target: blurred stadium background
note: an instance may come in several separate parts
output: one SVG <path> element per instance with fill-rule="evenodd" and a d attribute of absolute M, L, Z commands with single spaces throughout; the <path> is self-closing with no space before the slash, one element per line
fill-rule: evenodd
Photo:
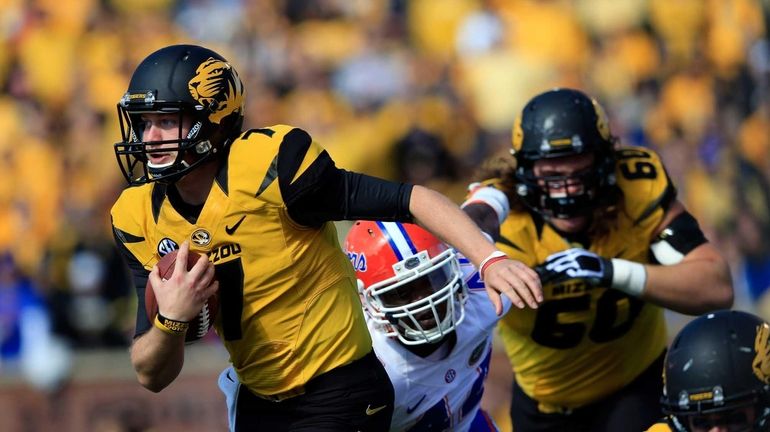
<path fill-rule="evenodd" d="M 235 65 L 246 84 L 248 127 L 285 123 L 308 129 L 342 167 L 379 176 L 432 186 L 459 202 L 476 166 L 486 157 L 508 151 L 511 121 L 528 98 L 552 86 L 580 87 L 601 100 L 610 115 L 613 131 L 623 142 L 651 147 L 660 151 L 687 207 L 699 218 L 708 237 L 730 258 L 737 291 L 736 307 L 770 316 L 764 294 L 770 283 L 770 89 L 769 0 L 0 0 L 0 377 L 0 428 L 4 431 L 224 431 L 225 409 L 214 380 L 228 358 L 214 337 L 190 347 L 182 377 L 159 396 L 139 388 L 128 361 L 127 347 L 133 331 L 135 299 L 112 243 L 108 209 L 123 186 L 111 146 L 119 137 L 115 104 L 123 94 L 133 68 L 147 54 L 168 43 L 198 43 L 216 49 Z M 504 355 L 496 356 L 484 403 L 505 430 L 510 374 Z M 672 333 L 689 318 L 669 313 Z"/>

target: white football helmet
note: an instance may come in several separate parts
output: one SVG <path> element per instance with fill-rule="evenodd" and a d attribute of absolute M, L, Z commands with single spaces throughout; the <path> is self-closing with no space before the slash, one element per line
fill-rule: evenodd
<path fill-rule="evenodd" d="M 388 336 L 397 338 L 405 345 L 416 345 L 437 342 L 456 328 L 464 318 L 464 304 L 467 298 L 467 287 L 463 279 L 456 252 L 427 231 L 416 225 L 389 222 L 357 221 L 348 233 L 345 242 L 345 249 L 355 269 L 364 308 L 376 325 L 376 329 Z"/>

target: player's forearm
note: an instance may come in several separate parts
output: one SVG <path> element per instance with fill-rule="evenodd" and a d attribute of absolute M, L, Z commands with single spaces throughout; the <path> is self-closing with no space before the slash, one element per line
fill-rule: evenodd
<path fill-rule="evenodd" d="M 171 335 L 163 332 L 153 326 L 149 331 L 135 340 L 131 349 L 131 361 L 141 385 L 154 392 L 158 392 L 167 386 L 180 374 L 184 361 L 184 335 Z"/>
<path fill-rule="evenodd" d="M 719 309 L 731 308 L 733 301 L 733 290 L 730 272 L 727 263 L 710 244 L 703 244 L 694 250 L 680 263 L 668 266 L 660 265 L 646 265 L 647 277 L 645 289 L 642 298 L 656 304 L 681 313 L 696 315 Z"/>
<path fill-rule="evenodd" d="M 485 238 L 473 221 L 455 204 L 439 193 L 421 186 L 415 186 L 412 192 L 410 203 L 410 211 L 416 222 L 432 232 L 443 241 L 453 246 L 470 260 L 476 267 L 495 250 L 495 246 Z"/>

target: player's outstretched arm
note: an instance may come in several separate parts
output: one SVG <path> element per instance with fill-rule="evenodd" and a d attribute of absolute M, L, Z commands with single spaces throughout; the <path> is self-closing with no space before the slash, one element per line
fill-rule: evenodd
<path fill-rule="evenodd" d="M 658 305 L 681 313 L 697 315 L 719 309 L 731 308 L 733 300 L 733 289 L 729 267 L 725 259 L 713 245 L 707 242 L 696 221 L 677 200 L 669 209 L 656 233 L 656 238 L 651 245 L 651 252 L 660 264 L 646 264 L 623 259 L 602 257 L 593 252 L 578 248 L 569 249 L 555 253 L 548 257 L 545 263 L 537 267 L 542 283 L 552 283 L 574 278 L 584 279 L 595 285 L 613 288 Z"/>
<path fill-rule="evenodd" d="M 471 219 L 456 205 L 439 193 L 421 186 L 413 186 L 409 207 L 415 221 L 455 248 L 468 258 L 480 271 L 485 283 L 488 294 L 496 309 L 498 315 L 502 313 L 502 304 L 499 295 L 506 295 L 519 309 L 528 306 L 536 309 L 543 298 L 540 280 L 534 270 L 519 262 L 507 259 L 481 231 Z"/>
<path fill-rule="evenodd" d="M 728 309 L 733 305 L 734 294 L 730 270 L 727 261 L 714 245 L 706 241 L 698 226 L 697 221 L 688 213 L 680 202 L 676 201 L 669 210 L 661 226 L 657 240 L 652 246 L 653 253 L 662 265 L 646 265 L 647 282 L 641 298 L 681 313 L 697 315 L 719 309 Z"/>
<path fill-rule="evenodd" d="M 733 303 L 733 289 L 728 264 L 712 244 L 706 242 L 684 256 L 681 262 L 672 266 L 658 265 L 647 265 L 647 285 L 642 298 L 656 304 L 684 314 L 697 315 L 720 309 L 729 309 Z"/>

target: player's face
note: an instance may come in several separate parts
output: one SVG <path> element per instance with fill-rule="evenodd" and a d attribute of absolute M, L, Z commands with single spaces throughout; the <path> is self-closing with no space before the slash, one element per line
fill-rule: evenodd
<path fill-rule="evenodd" d="M 181 127 L 181 136 L 184 137 L 189 133 L 192 121 L 188 116 L 182 117 L 177 113 L 165 114 L 151 113 L 141 114 L 141 120 L 143 123 L 142 142 L 177 140 L 180 138 L 180 125 Z M 177 143 L 169 143 L 167 144 L 151 144 L 147 146 L 147 150 L 155 150 L 152 152 L 148 153 L 148 163 L 152 166 L 163 166 L 174 162 L 177 155 L 177 151 L 161 152 L 163 148 L 176 147 Z"/>
<path fill-rule="evenodd" d="M 417 302 L 430 296 L 448 284 L 448 276 L 443 268 L 416 279 L 407 284 L 400 286 L 381 295 L 382 303 L 390 307 L 403 306 Z M 434 329 L 438 324 L 431 309 L 424 310 L 413 315 L 423 329 Z M 438 314 L 441 318 L 446 315 L 447 302 L 443 302 L 436 305 Z"/>
<path fill-rule="evenodd" d="M 735 409 L 727 412 L 698 416 L 693 416 L 689 418 L 689 424 L 691 432 L 748 432 L 753 430 L 753 425 L 755 418 L 754 408 L 750 406 Z"/>
<path fill-rule="evenodd" d="M 583 194 L 585 186 L 580 177 L 585 174 L 590 174 L 594 167 L 595 154 L 591 153 L 539 160 L 533 166 L 534 175 L 540 178 L 539 186 L 550 198 L 561 198 L 571 195 Z M 572 218 L 560 219 L 554 219 L 550 221 L 556 228 L 564 232 L 576 232 L 585 228 L 589 220 L 588 216 L 577 216 Z"/>

